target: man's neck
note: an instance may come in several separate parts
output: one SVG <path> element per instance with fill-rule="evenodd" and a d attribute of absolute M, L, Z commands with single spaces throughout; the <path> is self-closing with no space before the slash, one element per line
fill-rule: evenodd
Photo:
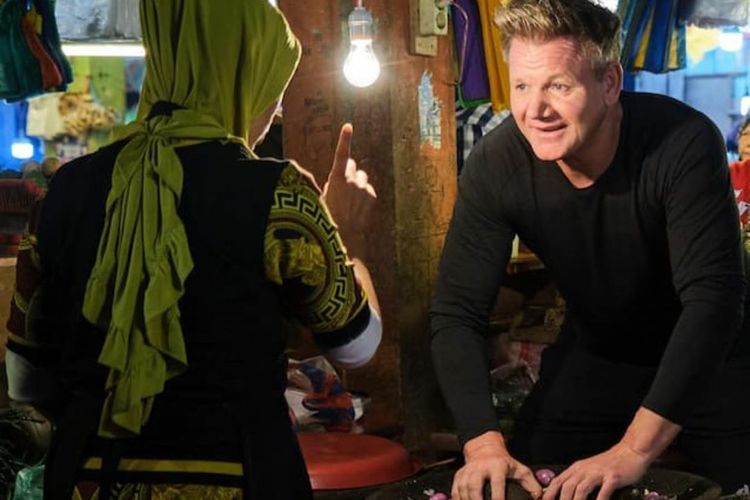
<path fill-rule="evenodd" d="M 574 187 L 581 189 L 591 186 L 607 169 L 613 161 L 618 147 L 620 131 L 623 113 L 622 106 L 619 102 L 608 110 L 596 132 L 576 154 L 569 158 L 560 159 L 556 162 L 565 176 Z"/>

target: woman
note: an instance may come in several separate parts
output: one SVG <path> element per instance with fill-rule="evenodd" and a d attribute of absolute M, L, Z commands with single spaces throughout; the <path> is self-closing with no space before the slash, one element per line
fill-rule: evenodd
<path fill-rule="evenodd" d="M 300 57 L 300 46 L 280 12 L 265 0 L 142 2 L 141 11 L 147 67 L 137 121 L 118 131 L 114 144 L 67 164 L 57 172 L 42 209 L 36 236 L 29 239 L 28 256 L 18 260 L 38 265 L 36 274 L 19 269 L 26 279 L 16 293 L 8 351 L 9 393 L 14 400 L 44 406 L 57 423 L 46 465 L 45 494 L 47 498 L 153 498 L 235 498 L 294 499 L 311 497 L 310 485 L 285 402 L 286 366 L 282 318 L 291 315 L 309 327 L 319 345 L 335 363 L 345 366 L 360 366 L 373 355 L 381 336 L 374 292 L 370 306 L 363 288 L 372 289 L 364 267 L 356 276 L 314 182 L 293 163 L 255 158 L 250 149 L 265 134 Z M 354 196 L 374 191 L 348 157 L 351 126 L 344 126 L 327 189 L 346 188 Z"/>

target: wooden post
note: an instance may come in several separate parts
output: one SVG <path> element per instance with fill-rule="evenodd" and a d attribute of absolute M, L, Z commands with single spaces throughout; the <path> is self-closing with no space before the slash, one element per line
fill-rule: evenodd
<path fill-rule="evenodd" d="M 383 70 L 376 84 L 361 90 L 345 82 L 341 68 L 348 49 L 347 17 L 355 2 L 348 0 L 279 0 L 280 6 L 303 45 L 303 61 L 284 98 L 283 130 L 285 155 L 312 172 L 322 187 L 329 170 L 340 126 L 350 121 L 355 129 L 352 155 L 367 173 L 378 194 L 378 208 L 369 221 L 366 234 L 342 234 L 351 254 L 364 260 L 370 270 L 381 302 L 385 335 L 375 359 L 365 367 L 344 373 L 347 388 L 367 391 L 374 399 L 367 418 L 367 428 L 402 427 L 404 442 L 411 447 L 423 445 L 430 432 L 445 422 L 446 414 L 435 380 L 430 357 L 428 313 L 442 245 L 456 194 L 456 156 L 452 38 L 439 36 L 437 58 L 410 55 L 409 0 L 365 0 L 363 5 L 371 11 L 375 20 L 375 50 Z"/>

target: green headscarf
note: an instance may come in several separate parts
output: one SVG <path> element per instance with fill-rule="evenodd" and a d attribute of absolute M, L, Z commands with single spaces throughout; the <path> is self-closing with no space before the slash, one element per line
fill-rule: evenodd
<path fill-rule="evenodd" d="M 183 372 L 187 366 L 185 344 L 179 320 L 178 302 L 193 264 L 184 227 L 177 213 L 182 189 L 183 171 L 174 148 L 212 140 L 244 142 L 252 122 L 281 97 L 295 69 L 301 53 L 299 42 L 290 30 L 282 14 L 266 0 L 140 0 L 140 11 L 146 52 L 146 75 L 139 105 L 138 120 L 115 131 L 115 139 L 130 138 L 116 159 L 97 258 L 89 279 L 83 304 L 84 317 L 108 332 L 98 361 L 110 368 L 98 435 L 111 438 L 137 435 L 148 419 L 155 395 L 163 391 L 166 380 Z M 184 107 L 167 116 L 146 118 L 154 102 L 167 101 Z"/>

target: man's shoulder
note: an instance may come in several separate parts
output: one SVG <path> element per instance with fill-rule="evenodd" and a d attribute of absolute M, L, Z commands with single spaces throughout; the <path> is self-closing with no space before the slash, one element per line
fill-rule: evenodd
<path fill-rule="evenodd" d="M 640 128 L 648 128 L 667 131 L 675 129 L 684 130 L 688 129 L 705 128 L 716 129 L 711 119 L 703 113 L 685 103 L 670 96 L 641 92 L 623 92 L 622 102 L 630 118 L 631 125 Z"/>

